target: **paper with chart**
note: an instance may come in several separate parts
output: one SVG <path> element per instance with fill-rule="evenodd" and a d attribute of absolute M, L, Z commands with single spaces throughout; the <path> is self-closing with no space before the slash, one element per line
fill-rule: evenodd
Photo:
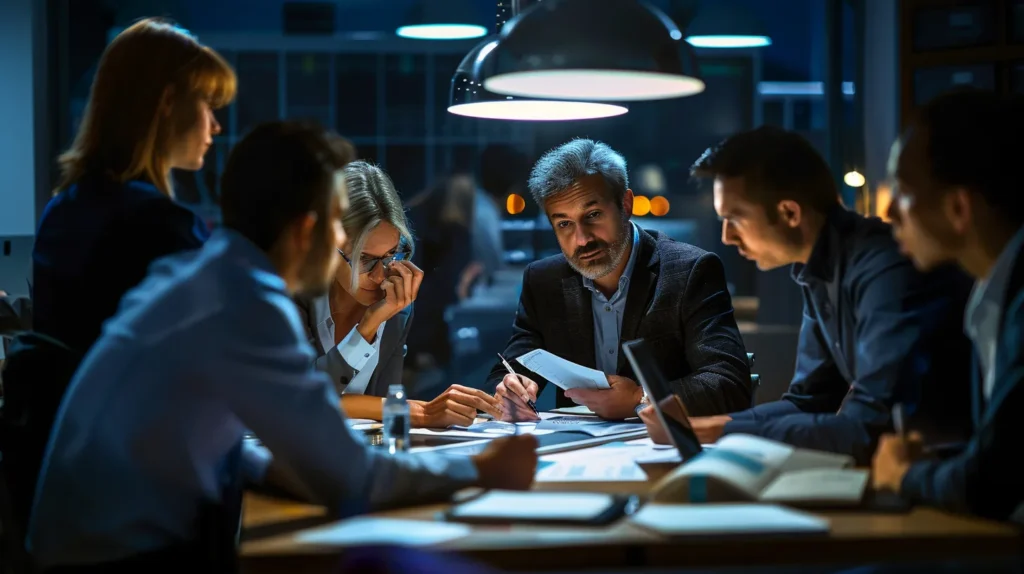
<path fill-rule="evenodd" d="M 543 349 L 536 349 L 516 359 L 521 365 L 564 390 L 580 388 L 591 389 L 610 389 L 606 375 L 600 371 L 582 366 L 557 356 Z"/>
<path fill-rule="evenodd" d="M 596 447 L 541 456 L 535 480 L 540 483 L 547 482 L 641 482 L 647 480 L 647 474 L 633 461 L 637 451 L 646 448 L 641 446 L 631 446 L 624 443 L 613 443 Z"/>

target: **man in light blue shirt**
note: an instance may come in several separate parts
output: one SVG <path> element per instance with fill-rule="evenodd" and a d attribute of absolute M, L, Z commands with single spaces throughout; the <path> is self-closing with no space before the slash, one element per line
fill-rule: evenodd
<path fill-rule="evenodd" d="M 251 482 L 278 483 L 344 517 L 380 507 L 442 499 L 463 486 L 525 489 L 533 480 L 536 440 L 526 436 L 498 440 L 474 458 L 392 455 L 366 447 L 359 434 L 349 430 L 329 377 L 312 369 L 313 355 L 291 296 L 296 291 L 322 292 L 332 279 L 340 258 L 335 248 L 345 240 L 341 222 L 345 199 L 338 163 L 321 129 L 276 122 L 256 129 L 234 148 L 224 174 L 222 201 L 224 225 L 201 250 L 157 261 L 144 282 L 127 294 L 70 385 L 57 418 L 40 475 L 28 535 L 28 548 L 40 566 L 132 567 L 141 572 L 168 565 L 180 568 L 207 566 L 197 523 L 204 503 L 228 503 L 224 495 L 241 477 Z M 242 441 L 244 430 L 252 430 L 267 448 Z"/>
<path fill-rule="evenodd" d="M 618 358 L 620 342 L 620 335 L 630 281 L 635 265 L 638 249 L 632 247 L 639 244 L 639 230 L 634 222 L 629 222 L 632 230 L 629 256 L 624 270 L 617 283 L 617 290 L 609 297 L 596 287 L 593 279 L 583 277 L 583 286 L 590 291 L 594 323 L 595 356 L 598 370 L 607 373 L 614 373 L 618 367 Z"/>

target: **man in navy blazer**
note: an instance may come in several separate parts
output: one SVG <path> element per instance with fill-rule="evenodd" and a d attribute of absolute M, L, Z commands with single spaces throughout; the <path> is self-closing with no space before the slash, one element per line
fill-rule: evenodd
<path fill-rule="evenodd" d="M 896 177 L 898 191 L 889 209 L 898 241 L 917 266 L 925 270 L 953 259 L 977 279 L 964 319 L 964 329 L 974 344 L 976 366 L 972 398 L 975 430 L 965 450 L 946 461 L 926 457 L 915 432 L 905 436 L 887 435 L 881 439 L 873 464 L 875 488 L 894 490 L 910 501 L 999 520 L 1024 521 L 1024 467 L 1020 460 L 1024 400 L 1024 237 L 1024 205 L 1019 168 L 1024 149 L 1024 98 L 972 90 L 947 93 L 926 105 L 897 148 Z"/>
<path fill-rule="evenodd" d="M 831 169 L 810 143 L 797 133 L 767 126 L 734 135 L 704 154 L 693 167 L 694 176 L 714 178 L 714 206 L 723 223 L 722 239 L 763 270 L 792 265 L 791 278 L 800 286 L 804 302 L 795 369 L 789 389 L 781 399 L 738 412 L 715 416 L 692 416 L 688 420 L 702 443 L 714 443 L 724 434 L 751 434 L 801 447 L 852 455 L 861 464 L 869 463 L 880 435 L 890 429 L 890 414 L 894 402 L 906 403 L 909 422 L 937 442 L 963 440 L 968 433 L 967 387 L 962 383 L 970 369 L 970 345 L 958 328 L 972 281 L 953 265 L 922 274 L 899 251 L 887 223 L 846 210 L 840 202 Z M 645 410 L 641 415 L 657 441 L 658 419 Z"/>

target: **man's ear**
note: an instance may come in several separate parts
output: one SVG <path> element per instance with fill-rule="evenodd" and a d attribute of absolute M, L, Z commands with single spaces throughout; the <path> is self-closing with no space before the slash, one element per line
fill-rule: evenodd
<path fill-rule="evenodd" d="M 786 227 L 795 228 L 799 226 L 802 220 L 802 213 L 801 206 L 796 202 L 792 200 L 782 200 L 777 205 L 777 214 L 778 218 Z"/>
<path fill-rule="evenodd" d="M 964 234 L 971 227 L 971 223 L 973 219 L 974 206 L 972 202 L 972 195 L 967 189 L 961 188 L 957 188 L 944 195 L 943 206 L 946 216 L 954 230 L 959 234 Z"/>
<path fill-rule="evenodd" d="M 633 211 L 634 198 L 634 194 L 632 190 L 627 188 L 623 197 L 622 208 L 626 219 L 628 220 L 632 217 Z"/>
<path fill-rule="evenodd" d="M 296 251 L 303 254 L 309 253 L 313 248 L 315 229 L 318 219 L 316 212 L 310 211 L 300 217 L 293 226 L 293 231 L 291 234 Z"/>

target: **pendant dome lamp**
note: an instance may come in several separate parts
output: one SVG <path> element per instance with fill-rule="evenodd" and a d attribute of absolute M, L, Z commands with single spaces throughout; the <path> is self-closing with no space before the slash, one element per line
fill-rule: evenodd
<path fill-rule="evenodd" d="M 487 35 L 487 28 L 470 20 L 475 8 L 464 0 L 417 0 L 406 16 L 404 23 L 396 29 L 396 35 L 406 38 L 425 40 L 459 40 L 477 38 Z"/>
<path fill-rule="evenodd" d="M 619 104 L 579 101 L 535 99 L 495 94 L 485 89 L 480 76 L 480 63 L 498 44 L 499 38 L 495 35 L 487 38 L 471 50 L 457 68 L 452 78 L 448 111 L 453 114 L 475 118 L 535 121 L 561 121 L 604 118 L 625 114 L 629 109 Z"/>
<path fill-rule="evenodd" d="M 693 46 L 703 48 L 755 48 L 768 46 L 772 43 L 762 23 L 758 20 L 745 8 L 727 0 L 713 0 L 703 2 L 694 18 L 686 29 L 686 41 Z"/>
<path fill-rule="evenodd" d="M 701 93 L 706 86 L 699 76 L 696 58 L 676 24 L 660 10 L 641 0 L 543 0 L 524 11 L 505 25 L 501 32 L 499 43 L 479 61 L 484 88 L 499 94 L 524 97 L 618 102 L 667 99 Z"/>

